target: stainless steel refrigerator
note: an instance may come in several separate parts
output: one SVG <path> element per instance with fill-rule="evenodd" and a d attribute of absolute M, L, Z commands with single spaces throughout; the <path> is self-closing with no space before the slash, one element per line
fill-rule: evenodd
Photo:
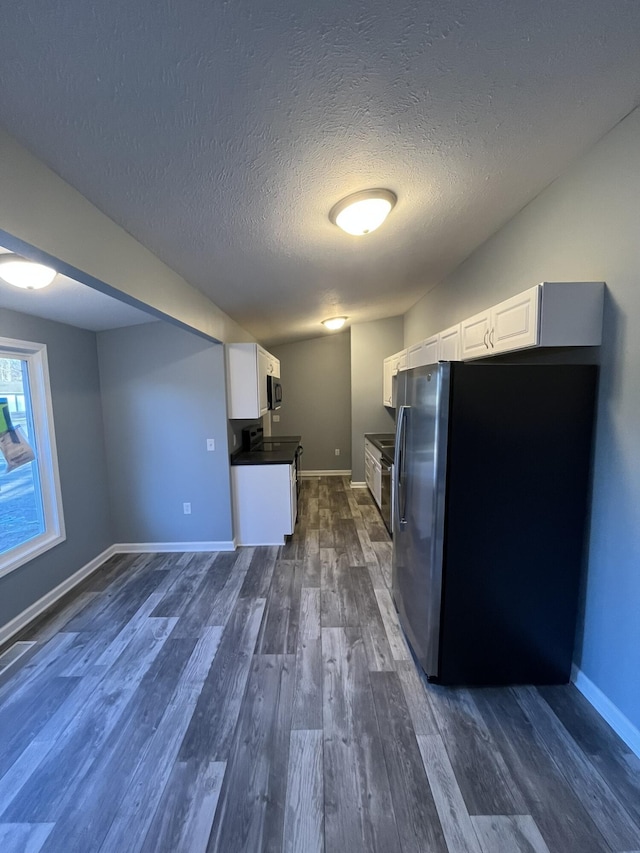
<path fill-rule="evenodd" d="M 591 446 L 597 375 L 594 365 L 469 364 L 453 362 L 411 369 L 398 375 L 396 444 L 394 475 L 393 594 L 403 628 L 418 661 L 431 680 L 449 684 L 565 683 L 570 676 L 589 501 Z"/>

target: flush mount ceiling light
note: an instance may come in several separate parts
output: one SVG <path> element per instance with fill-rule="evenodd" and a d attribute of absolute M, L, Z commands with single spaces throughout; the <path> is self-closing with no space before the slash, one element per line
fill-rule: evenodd
<path fill-rule="evenodd" d="M 346 321 L 347 317 L 343 316 L 335 317 L 324 320 L 322 323 L 326 328 L 333 331 L 339 329 L 343 326 Z"/>
<path fill-rule="evenodd" d="M 377 229 L 384 221 L 396 203 L 397 197 L 393 192 L 387 189 L 370 189 L 351 194 L 335 204 L 329 214 L 329 220 L 349 234 L 357 236 L 368 234 Z"/>
<path fill-rule="evenodd" d="M 13 253 L 0 254 L 0 278 L 10 284 L 23 289 L 40 289 L 50 285 L 58 272 L 52 268 L 29 260 Z"/>

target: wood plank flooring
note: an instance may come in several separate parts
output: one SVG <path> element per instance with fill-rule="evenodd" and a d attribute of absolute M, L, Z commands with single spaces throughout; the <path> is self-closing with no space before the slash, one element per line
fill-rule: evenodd
<path fill-rule="evenodd" d="M 391 544 L 367 490 L 351 490 L 345 478 L 304 480 L 297 531 L 282 547 L 244 548 L 235 553 L 128 555 L 112 558 L 45 619 L 20 638 L 35 644 L 0 673 L 0 852 L 5 853 L 281 853 L 623 853 L 640 850 L 640 763 L 572 687 L 472 689 L 429 686 L 417 669 L 399 625 L 390 594 Z"/>

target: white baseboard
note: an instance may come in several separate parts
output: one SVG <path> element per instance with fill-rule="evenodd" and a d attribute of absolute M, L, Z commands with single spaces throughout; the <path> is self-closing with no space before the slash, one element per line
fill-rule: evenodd
<path fill-rule="evenodd" d="M 618 708 L 575 664 L 572 668 L 571 679 L 576 687 L 616 733 L 639 758 L 640 756 L 640 732 Z"/>
<path fill-rule="evenodd" d="M 236 550 L 236 545 L 235 540 L 227 540 L 223 541 L 198 541 L 176 542 L 134 543 L 118 543 L 113 546 L 115 550 L 114 553 L 174 553 L 197 552 L 232 551 Z"/>
<path fill-rule="evenodd" d="M 351 481 L 350 486 L 354 489 L 367 488 L 367 484 L 368 483 L 364 482 Z"/>
<path fill-rule="evenodd" d="M 313 478 L 331 476 L 350 476 L 352 472 L 346 469 L 344 470 L 305 470 L 300 473 L 300 478 Z"/>
<path fill-rule="evenodd" d="M 100 567 L 105 561 L 118 552 L 115 546 L 110 546 L 80 569 L 42 597 L 0 628 L 0 646 L 51 607 L 58 600 Z"/>
<path fill-rule="evenodd" d="M 183 542 L 140 543 L 118 543 L 110 546 L 80 569 L 0 628 L 0 646 L 51 607 L 62 597 L 95 571 L 108 559 L 115 554 L 128 553 L 147 553 L 235 551 L 236 545 L 235 541 Z"/>

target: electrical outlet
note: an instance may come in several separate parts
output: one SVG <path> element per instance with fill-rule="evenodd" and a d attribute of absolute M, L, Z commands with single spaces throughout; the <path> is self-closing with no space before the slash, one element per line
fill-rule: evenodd
<path fill-rule="evenodd" d="M 280 421 L 280 417 L 278 414 L 274 414 L 273 417 L 273 422 L 277 422 L 276 423 Z"/>
<path fill-rule="evenodd" d="M 183 513 L 186 515 L 191 514 L 191 503 L 189 502 L 184 502 L 183 505 Z"/>
<path fill-rule="evenodd" d="M 206 443 L 207 445 L 207 451 L 215 451 L 215 439 L 211 438 L 209 438 Z"/>
<path fill-rule="evenodd" d="M 335 456 L 340 456 L 340 449 L 335 449 Z"/>

